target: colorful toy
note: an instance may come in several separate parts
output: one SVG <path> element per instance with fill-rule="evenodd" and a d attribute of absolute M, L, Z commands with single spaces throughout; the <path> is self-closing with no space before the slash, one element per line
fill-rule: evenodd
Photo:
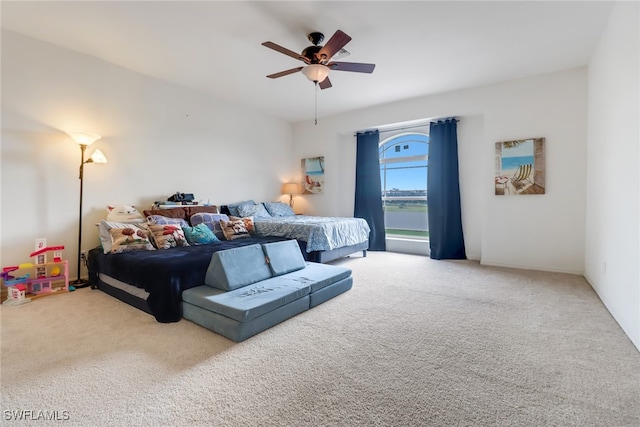
<path fill-rule="evenodd" d="M 17 285 L 10 287 L 7 300 L 2 304 L 11 305 L 18 305 L 26 303 L 31 301 L 31 299 L 26 297 L 26 293 L 27 287 L 23 284 L 17 284 Z"/>
<path fill-rule="evenodd" d="M 45 239 L 36 239 L 36 250 L 29 255 L 34 258 L 34 263 L 25 263 L 15 266 L 4 267 L 0 273 L 4 286 L 8 287 L 8 298 L 2 304 L 16 305 L 28 302 L 33 298 L 52 294 L 61 291 L 67 292 L 71 290 L 69 284 L 68 261 L 62 259 L 62 252 L 65 246 L 56 246 L 48 247 Z M 17 277 L 10 274 L 16 271 L 30 269 L 36 273 L 32 276 L 30 272 Z M 48 252 L 53 252 L 53 262 L 47 262 L 47 256 Z"/>

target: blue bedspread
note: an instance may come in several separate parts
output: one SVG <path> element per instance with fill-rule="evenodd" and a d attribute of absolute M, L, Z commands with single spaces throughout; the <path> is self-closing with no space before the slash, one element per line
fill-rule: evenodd
<path fill-rule="evenodd" d="M 363 218 L 329 217 L 324 217 L 298 215 L 294 216 L 271 218 L 254 218 L 255 231 L 258 236 L 277 236 L 300 240 L 306 242 L 306 252 L 327 251 L 368 241 L 370 230 L 368 223 Z"/>

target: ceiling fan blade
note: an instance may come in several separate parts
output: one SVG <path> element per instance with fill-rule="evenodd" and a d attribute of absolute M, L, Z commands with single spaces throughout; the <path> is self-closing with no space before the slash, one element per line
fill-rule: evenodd
<path fill-rule="evenodd" d="M 263 46 L 270 48 L 276 51 L 284 54 L 307 63 L 309 62 L 309 60 L 298 53 L 295 52 L 269 41 L 262 43 Z"/>
<path fill-rule="evenodd" d="M 324 89 L 331 88 L 332 86 L 331 81 L 330 83 L 329 77 L 326 77 L 323 81 L 319 83 L 319 85 L 320 89 Z"/>
<path fill-rule="evenodd" d="M 359 72 L 362 73 L 372 73 L 375 68 L 375 64 L 360 63 L 346 62 L 332 62 L 326 65 L 332 70 L 341 71 Z"/>
<path fill-rule="evenodd" d="M 301 71 L 304 67 L 298 67 L 291 69 L 272 74 L 266 76 L 266 77 L 274 79 Z"/>
<path fill-rule="evenodd" d="M 340 30 L 337 30 L 336 32 L 323 47 L 319 51 L 316 56 L 318 60 L 324 63 L 329 60 L 352 39 L 352 38 Z"/>

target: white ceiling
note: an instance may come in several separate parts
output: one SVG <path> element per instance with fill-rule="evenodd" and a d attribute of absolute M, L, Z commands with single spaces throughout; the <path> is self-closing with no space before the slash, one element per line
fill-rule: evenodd
<path fill-rule="evenodd" d="M 318 92 L 318 113 L 320 117 L 398 100 L 481 85 L 586 65 L 612 8 L 612 2 L 546 1 L 470 1 L 407 1 L 306 2 L 236 1 L 41 2 L 1 1 L 1 27 L 99 58 L 137 72 L 181 85 L 294 122 L 314 118 L 314 85 L 299 73 L 272 80 L 265 75 L 299 66 L 304 63 L 260 45 L 265 41 L 271 41 L 299 53 L 310 44 L 305 35 L 312 31 L 324 32 L 326 41 L 338 28 L 354 38 L 344 47 L 351 54 L 340 61 L 376 63 L 374 74 L 333 71 L 330 76 L 333 87 Z"/>

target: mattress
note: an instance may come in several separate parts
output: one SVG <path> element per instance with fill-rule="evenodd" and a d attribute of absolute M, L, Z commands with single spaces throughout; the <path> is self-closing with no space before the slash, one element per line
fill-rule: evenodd
<path fill-rule="evenodd" d="M 306 252 L 323 251 L 330 251 L 335 249 L 357 245 L 368 241 L 370 230 L 368 223 L 363 218 L 331 217 L 325 217 L 298 215 L 294 216 L 265 218 L 254 218 L 255 233 L 260 236 L 279 236 L 306 242 Z"/>

